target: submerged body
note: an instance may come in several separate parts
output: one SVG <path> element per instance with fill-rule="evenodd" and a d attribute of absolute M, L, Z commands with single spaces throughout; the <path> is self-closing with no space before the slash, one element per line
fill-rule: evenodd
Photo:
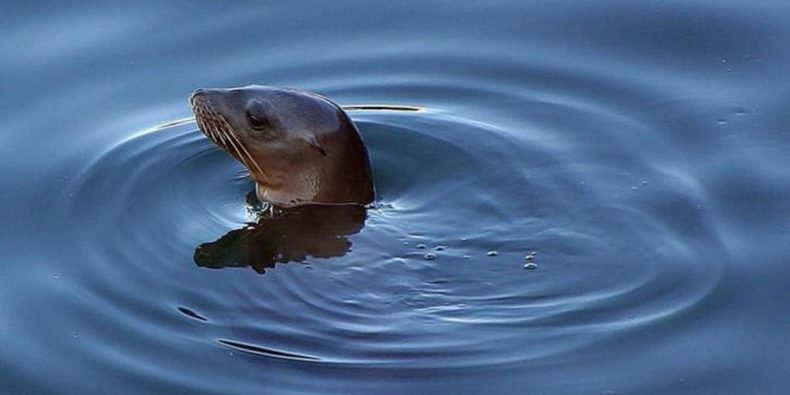
<path fill-rule="evenodd" d="M 370 163 L 366 148 L 356 127 L 342 108 L 327 98 L 311 92 L 254 85 L 245 87 L 226 89 L 198 89 L 192 95 L 190 101 L 199 128 L 207 137 L 248 168 L 251 178 L 255 181 L 258 198 L 279 207 L 291 207 L 312 204 L 352 204 L 363 205 L 373 202 L 374 190 Z"/>

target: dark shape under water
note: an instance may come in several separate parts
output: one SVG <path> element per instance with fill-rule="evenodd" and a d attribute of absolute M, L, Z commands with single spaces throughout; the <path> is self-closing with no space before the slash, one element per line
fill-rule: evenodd
<path fill-rule="evenodd" d="M 291 353 L 272 349 L 250 344 L 234 341 L 233 340 L 219 339 L 218 342 L 223 345 L 240 351 L 250 353 L 256 355 L 260 355 L 272 357 L 308 361 L 320 361 L 320 359 L 312 356 Z"/>
<path fill-rule="evenodd" d="M 181 306 L 177 308 L 181 313 L 189 317 L 197 320 L 206 322 L 208 319 L 188 308 Z"/>
<path fill-rule="evenodd" d="M 201 244 L 195 249 L 194 260 L 198 266 L 216 269 L 231 267 L 250 267 L 259 274 L 278 263 L 303 262 L 309 257 L 324 258 L 343 256 L 349 252 L 352 244 L 347 236 L 357 234 L 363 227 L 367 216 L 365 207 L 352 205 L 334 206 L 320 206 L 316 205 L 292 208 L 270 216 L 261 216 L 257 223 L 250 223 L 246 227 L 231 231 L 215 241 Z"/>

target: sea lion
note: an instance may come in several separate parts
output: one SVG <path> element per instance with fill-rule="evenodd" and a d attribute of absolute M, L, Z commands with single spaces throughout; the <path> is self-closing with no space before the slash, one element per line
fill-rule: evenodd
<path fill-rule="evenodd" d="M 363 141 L 354 123 L 341 107 L 322 95 L 302 90 L 253 85 L 243 87 L 224 89 L 198 89 L 191 95 L 190 102 L 199 128 L 208 138 L 245 166 L 256 183 L 256 193 L 259 199 L 283 208 L 314 204 L 346 204 L 365 205 L 372 202 L 375 196 L 369 157 Z"/>

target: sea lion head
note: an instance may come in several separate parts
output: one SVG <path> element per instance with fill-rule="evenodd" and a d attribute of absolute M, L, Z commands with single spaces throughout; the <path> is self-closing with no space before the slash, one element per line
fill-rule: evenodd
<path fill-rule="evenodd" d="M 208 138 L 245 166 L 256 183 L 258 198 L 280 207 L 289 207 L 310 204 L 367 204 L 373 201 L 374 193 L 369 158 L 364 144 L 355 125 L 341 107 L 325 97 L 315 93 L 291 89 L 254 85 L 227 89 L 198 89 L 192 94 L 190 101 L 199 128 Z"/>

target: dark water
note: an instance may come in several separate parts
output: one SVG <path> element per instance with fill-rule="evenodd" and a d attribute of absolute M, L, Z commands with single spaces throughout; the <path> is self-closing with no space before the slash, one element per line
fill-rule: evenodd
<path fill-rule="evenodd" d="M 472 2 L 204 2 L 50 3 L 6 2 L 0 5 L 1 146 L 0 393 L 181 393 L 714 394 L 783 394 L 790 385 L 790 56 L 790 3 L 779 1 L 532 1 Z M 408 106 L 420 111 L 349 110 L 369 147 L 380 201 L 368 211 L 256 220 L 246 200 L 253 187 L 243 168 L 202 136 L 189 118 L 187 95 L 195 88 L 243 85 L 253 82 L 321 91 L 344 105 Z M 533 251 L 536 270 L 525 270 L 525 255 Z"/>

